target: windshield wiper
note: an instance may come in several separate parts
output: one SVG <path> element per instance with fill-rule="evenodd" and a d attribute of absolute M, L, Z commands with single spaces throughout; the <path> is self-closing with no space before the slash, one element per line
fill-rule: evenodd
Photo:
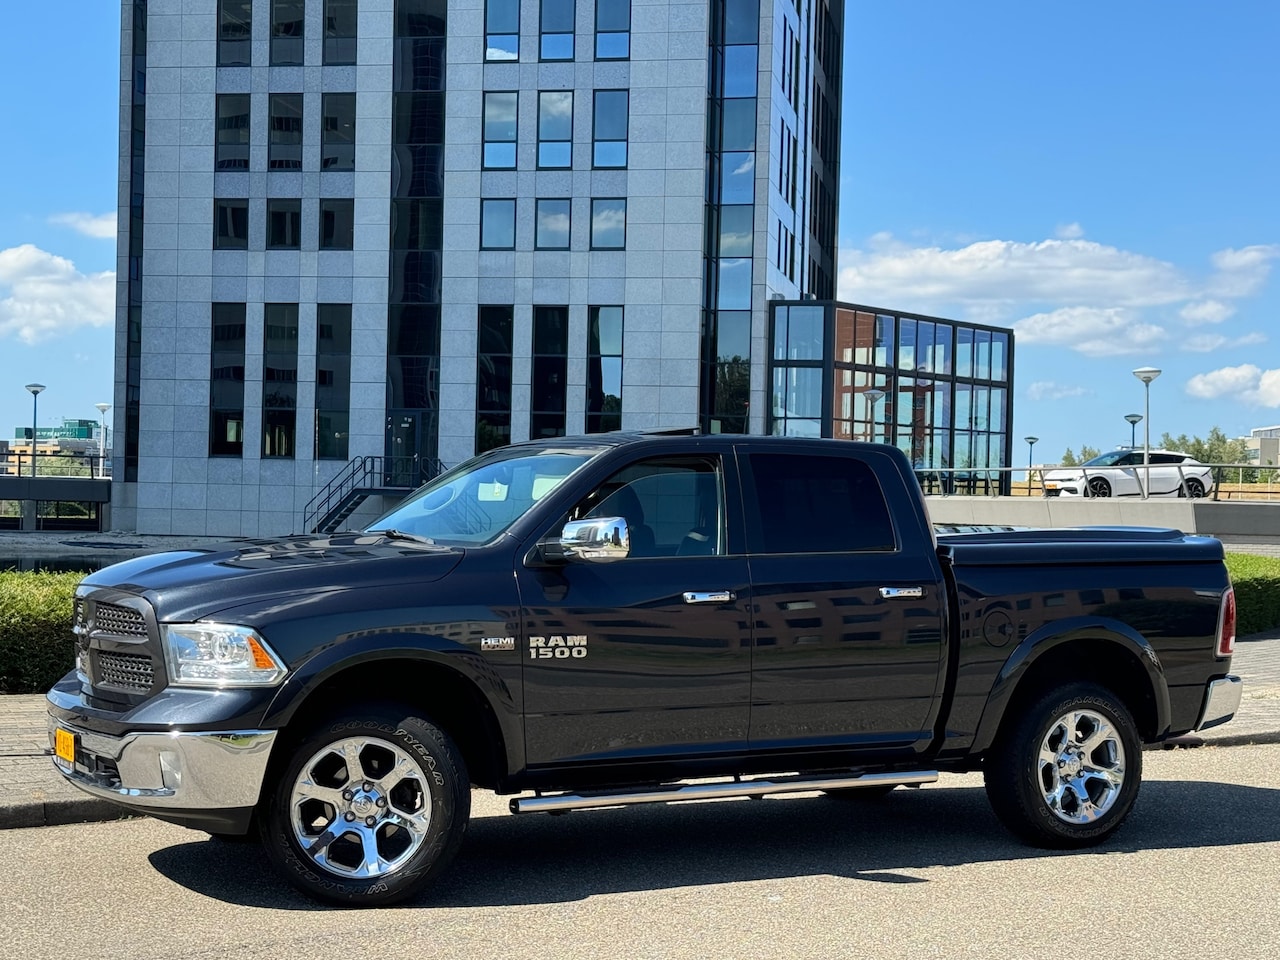
<path fill-rule="evenodd" d="M 405 540 L 430 545 L 435 545 L 435 541 L 429 538 L 410 533 L 393 528 L 389 528 L 381 531 L 372 531 L 380 533 L 388 539 L 399 540 Z"/>

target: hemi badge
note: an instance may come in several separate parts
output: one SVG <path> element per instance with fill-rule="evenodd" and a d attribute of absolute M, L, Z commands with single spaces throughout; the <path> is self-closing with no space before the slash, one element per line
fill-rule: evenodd
<path fill-rule="evenodd" d="M 481 639 L 481 651 L 509 651 L 515 649 L 515 639 L 512 637 L 486 637 Z"/>

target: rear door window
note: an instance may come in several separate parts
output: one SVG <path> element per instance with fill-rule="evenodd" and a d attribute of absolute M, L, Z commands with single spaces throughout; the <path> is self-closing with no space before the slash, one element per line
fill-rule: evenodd
<path fill-rule="evenodd" d="M 886 499 L 873 469 L 863 460 L 849 456 L 774 454 L 750 454 L 749 459 L 754 489 L 754 503 L 749 503 L 748 552 L 755 554 L 820 553 L 896 550 L 896 540 Z"/>

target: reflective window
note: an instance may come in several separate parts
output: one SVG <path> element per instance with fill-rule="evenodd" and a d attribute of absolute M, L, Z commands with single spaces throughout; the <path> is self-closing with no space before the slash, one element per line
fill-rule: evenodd
<path fill-rule="evenodd" d="M 213 249 L 244 250 L 248 248 L 248 199 L 214 199 L 214 228 Z"/>
<path fill-rule="evenodd" d="M 406 92 L 393 94 L 393 142 L 399 144 L 442 144 L 444 135 L 444 95 L 439 92 Z"/>
<path fill-rule="evenodd" d="M 886 499 L 872 468 L 857 458 L 799 455 L 754 454 L 749 457 L 753 494 L 748 503 L 748 552 L 760 554 L 872 551 L 893 551 L 897 545 Z"/>
<path fill-rule="evenodd" d="M 727 205 L 720 208 L 720 224 L 719 251 L 722 257 L 748 257 L 752 256 L 754 226 L 753 221 L 754 207 L 750 205 Z"/>
<path fill-rule="evenodd" d="M 483 167 L 490 169 L 514 169 L 516 165 L 517 118 L 518 97 L 516 92 L 485 92 L 483 110 Z"/>
<path fill-rule="evenodd" d="M 593 126 L 593 166 L 599 168 L 623 168 L 627 166 L 629 107 L 629 93 L 625 90 L 597 90 L 594 95 Z"/>
<path fill-rule="evenodd" d="M 485 59 L 489 61 L 518 61 L 519 51 L 519 33 L 520 29 L 519 0 L 486 0 L 485 13 L 486 48 Z"/>
<path fill-rule="evenodd" d="M 824 308 L 819 306 L 807 307 L 798 307 L 794 306 L 788 309 L 789 319 L 787 326 L 787 333 L 785 358 L 791 360 L 808 360 L 821 361 L 825 355 Z"/>
<path fill-rule="evenodd" d="M 974 367 L 973 376 L 977 379 L 987 380 L 991 378 L 991 332 L 986 330 L 975 330 L 974 335 Z"/>
<path fill-rule="evenodd" d="M 536 203 L 535 244 L 536 249 L 568 249 L 570 244 L 570 199 L 538 199 Z"/>
<path fill-rule="evenodd" d="M 443 197 L 444 153 L 443 146 L 438 144 L 396 144 L 391 148 L 392 195 L 398 197 L 431 196 Z"/>
<path fill-rule="evenodd" d="M 591 249 L 625 249 L 626 205 L 626 198 L 591 199 Z"/>
<path fill-rule="evenodd" d="M 894 353 L 896 345 L 896 325 L 894 316 L 882 315 L 876 315 L 875 326 L 876 331 L 874 344 L 875 354 L 875 366 L 890 367 L 894 361 Z"/>
<path fill-rule="evenodd" d="M 264 305 L 263 356 L 262 457 L 267 458 L 294 458 L 296 451 L 296 419 L 298 344 L 298 305 L 294 303 L 269 303 Z"/>
<path fill-rule="evenodd" d="M 266 245 L 267 249 L 300 249 L 301 219 L 301 199 L 269 199 L 266 204 L 267 218 Z"/>
<path fill-rule="evenodd" d="M 218 31 L 217 62 L 219 66 L 250 66 L 251 59 L 252 0 L 218 0 Z"/>
<path fill-rule="evenodd" d="M 354 171 L 355 163 L 356 96 L 352 93 L 325 93 L 322 99 L 321 154 L 321 169 L 332 171 Z"/>
<path fill-rule="evenodd" d="M 619 306 L 598 306 L 589 308 L 587 367 L 586 429 L 588 433 L 606 432 L 621 429 L 622 405 L 623 328 L 623 308 Z"/>
<path fill-rule="evenodd" d="M 487 199 L 481 201 L 481 249 L 515 249 L 515 199 Z"/>
<path fill-rule="evenodd" d="M 722 362 L 749 360 L 751 352 L 751 316 L 749 311 L 723 311 L 718 314 L 716 331 L 717 345 L 717 361 Z"/>
<path fill-rule="evenodd" d="M 759 0 L 725 0 L 724 9 L 725 20 L 724 29 L 724 43 L 729 44 L 759 44 L 760 17 Z"/>
<path fill-rule="evenodd" d="M 322 198 L 319 203 L 319 249 L 348 250 L 353 249 L 354 221 L 354 200 L 349 198 Z"/>
<path fill-rule="evenodd" d="M 568 306 L 535 306 L 533 313 L 533 347 L 531 393 L 530 439 L 564 436 L 566 424 L 568 332 Z"/>
<path fill-rule="evenodd" d="M 479 453 L 510 443 L 513 333 L 513 307 L 508 305 L 481 305 L 478 312 L 476 426 L 475 452 Z"/>
<path fill-rule="evenodd" d="M 545 91 L 539 93 L 538 140 L 537 164 L 539 168 L 569 168 L 572 164 L 573 91 Z"/>
<path fill-rule="evenodd" d="M 631 4 L 630 0 L 596 0 L 596 38 L 595 57 L 599 60 L 627 59 L 629 55 Z"/>
<path fill-rule="evenodd" d="M 392 200 L 391 213 L 391 245 L 394 250 L 417 250 L 426 251 L 441 250 L 443 246 L 443 201 L 437 198 L 405 199 Z"/>
<path fill-rule="evenodd" d="M 572 60 L 574 56 L 575 0 L 541 0 L 540 37 L 540 59 L 545 60 Z"/>
<path fill-rule="evenodd" d="M 756 147 L 756 100 L 752 98 L 725 100 L 722 106 L 722 149 L 727 152 L 736 151 L 754 151 Z"/>
<path fill-rule="evenodd" d="M 720 202 L 724 204 L 753 204 L 755 194 L 755 154 L 749 153 L 725 153 L 722 157 L 722 177 Z"/>
<path fill-rule="evenodd" d="M 724 98 L 748 98 L 757 96 L 757 79 L 758 47 L 754 43 L 750 45 L 730 46 L 724 48 Z"/>
<path fill-rule="evenodd" d="M 315 353 L 316 357 L 316 422 L 315 455 L 317 459 L 347 460 L 349 453 L 349 422 L 351 375 L 351 304 L 317 304 Z"/>
<path fill-rule="evenodd" d="M 268 152 L 268 170 L 300 170 L 302 166 L 302 140 L 303 98 L 301 94 L 274 94 L 269 97 Z"/>
<path fill-rule="evenodd" d="M 1008 336 L 1004 333 L 991 332 L 991 380 L 1004 382 L 1008 380 L 1007 360 L 1008 356 Z"/>
<path fill-rule="evenodd" d="M 778 367 L 773 370 L 772 401 L 773 417 L 778 418 L 803 418 L 816 419 L 821 417 L 823 394 L 823 370 L 819 367 Z"/>
<path fill-rule="evenodd" d="M 751 279 L 752 275 L 751 258 L 723 258 L 718 261 L 718 283 L 717 310 L 749 310 L 751 306 Z"/>
<path fill-rule="evenodd" d="M 323 62 L 327 65 L 340 65 L 355 64 L 357 60 L 357 26 L 358 0 L 324 0 L 324 41 Z"/>
<path fill-rule="evenodd" d="M 246 305 L 242 303 L 212 303 L 212 337 L 210 381 L 210 456 L 241 456 L 243 447 L 245 361 L 246 345 Z"/>
<path fill-rule="evenodd" d="M 270 45 L 270 64 L 275 65 L 302 65 L 304 61 L 304 0 L 271 0 Z"/>
<path fill-rule="evenodd" d="M 216 103 L 216 114 L 215 169 L 220 171 L 249 170 L 250 95 L 246 94 L 219 94 Z"/>

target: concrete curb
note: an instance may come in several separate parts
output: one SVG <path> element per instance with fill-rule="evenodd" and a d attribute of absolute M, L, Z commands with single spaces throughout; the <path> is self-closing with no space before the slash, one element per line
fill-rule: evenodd
<path fill-rule="evenodd" d="M 17 803 L 0 802 L 0 829 L 8 829 L 102 822 L 129 818 L 129 814 L 121 808 L 106 801 L 85 795 L 83 799 L 58 799 L 41 802 Z"/>

